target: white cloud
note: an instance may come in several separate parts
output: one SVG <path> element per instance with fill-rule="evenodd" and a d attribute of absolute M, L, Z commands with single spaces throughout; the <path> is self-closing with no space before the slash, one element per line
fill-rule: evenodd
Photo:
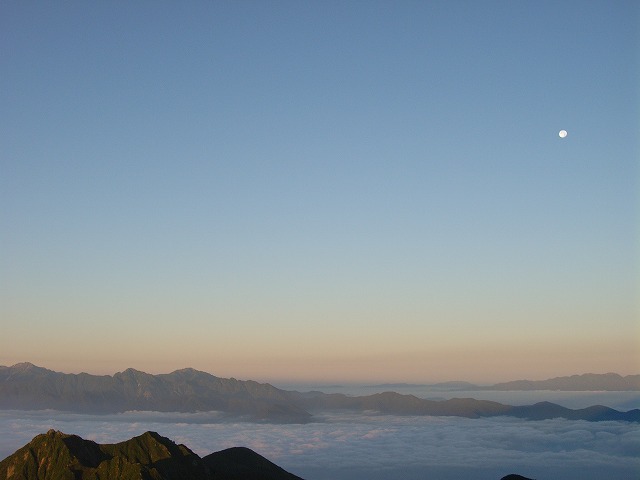
<path fill-rule="evenodd" d="M 226 422 L 216 414 L 161 414 L 149 412 L 132 412 L 120 415 L 98 416 L 63 414 L 55 412 L 5 412 L 0 412 L 0 456 L 4 458 L 38 434 L 54 428 L 103 443 L 122 441 L 147 430 L 153 430 L 189 447 L 201 456 L 232 446 L 247 446 L 290 471 L 311 480 L 372 478 L 382 480 L 402 477 L 443 479 L 452 478 L 476 478 L 497 479 L 508 473 L 516 472 L 536 478 L 596 478 L 606 472 L 609 478 L 636 478 L 640 472 L 640 430 L 637 425 L 618 422 L 592 422 L 563 420 L 529 421 L 510 418 L 470 419 L 447 417 L 404 417 L 377 415 L 333 414 L 323 417 L 322 422 L 299 425 L 281 425 Z"/>

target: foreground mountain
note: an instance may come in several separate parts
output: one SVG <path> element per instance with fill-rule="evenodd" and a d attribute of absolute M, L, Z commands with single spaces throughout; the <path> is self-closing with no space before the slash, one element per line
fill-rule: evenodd
<path fill-rule="evenodd" d="M 250 449 L 244 448 L 227 449 L 201 458 L 184 445 L 177 445 L 172 441 L 154 432 L 148 432 L 121 443 L 101 445 L 75 436 L 51 430 L 45 434 L 38 435 L 31 442 L 0 462 L 0 479 L 9 480 L 199 480 L 302 480 L 298 477 L 287 472 Z"/>
<path fill-rule="evenodd" d="M 473 418 L 500 416 L 511 416 L 534 420 L 557 418 L 594 421 L 610 420 L 640 422 L 640 409 L 623 412 L 603 406 L 596 406 L 573 410 L 547 402 L 524 406 L 513 406 L 491 401 L 461 398 L 438 401 L 390 392 L 354 397 L 341 394 L 327 394 L 320 392 L 296 392 L 280 390 L 268 384 L 219 378 L 209 374 L 191 369 L 178 370 L 169 374 L 153 375 L 131 369 L 111 376 L 98 376 L 87 374 L 63 374 L 25 363 L 7 367 L 0 367 L 0 409 L 36 410 L 47 409 L 84 413 L 115 413 L 127 411 L 192 412 L 214 411 L 254 421 L 285 422 L 313 422 L 313 414 L 333 410 L 376 411 L 384 414 L 450 416 Z"/>

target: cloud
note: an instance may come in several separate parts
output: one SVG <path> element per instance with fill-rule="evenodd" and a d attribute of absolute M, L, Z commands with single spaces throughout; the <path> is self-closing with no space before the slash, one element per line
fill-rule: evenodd
<path fill-rule="evenodd" d="M 30 412 L 4 411 L 0 414 L 0 457 L 4 458 L 39 433 L 54 428 L 103 443 L 119 442 L 148 430 L 153 430 L 189 447 L 201 456 L 232 446 L 247 446 L 285 468 L 309 480 L 370 478 L 384 480 L 394 478 L 477 478 L 496 479 L 507 473 L 516 472 L 536 478 L 599 478 L 596 474 L 614 478 L 636 478 L 640 470 L 640 432 L 635 424 L 619 422 L 590 422 L 559 419 L 536 422 L 510 418 L 472 419 L 445 417 L 405 417 L 378 415 L 336 414 L 324 416 L 321 422 L 301 425 L 282 425 L 229 422 L 214 414 L 162 414 L 151 412 L 131 412 L 120 415 L 99 416 L 64 414 L 56 412 Z"/>

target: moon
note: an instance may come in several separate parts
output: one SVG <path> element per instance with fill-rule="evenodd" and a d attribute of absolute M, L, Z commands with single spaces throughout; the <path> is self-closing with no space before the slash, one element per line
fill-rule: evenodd
<path fill-rule="evenodd" d="M 563 129 L 564 130 L 560 130 L 558 134 L 560 138 L 565 138 L 568 134 L 568 132 L 567 131 Z"/>

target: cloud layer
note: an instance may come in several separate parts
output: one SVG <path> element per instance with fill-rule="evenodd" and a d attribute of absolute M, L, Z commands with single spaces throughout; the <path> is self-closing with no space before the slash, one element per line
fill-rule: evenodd
<path fill-rule="evenodd" d="M 619 422 L 596 422 L 553 420 L 534 422 L 508 418 L 477 419 L 343 414 L 324 416 L 321 422 L 302 425 L 281 425 L 225 422 L 215 414 L 162 414 L 150 412 L 130 412 L 118 415 L 100 416 L 65 414 L 57 412 L 28 412 L 2 411 L 0 415 L 0 457 L 4 458 L 38 434 L 53 428 L 102 443 L 118 442 L 152 429 L 202 455 L 233 446 L 247 446 L 292 472 L 309 480 L 370 478 L 383 480 L 402 477 L 412 479 L 485 478 L 496 479 L 507 473 L 516 472 L 540 479 L 601 478 L 636 479 L 640 471 L 640 431 L 636 425 Z"/>

